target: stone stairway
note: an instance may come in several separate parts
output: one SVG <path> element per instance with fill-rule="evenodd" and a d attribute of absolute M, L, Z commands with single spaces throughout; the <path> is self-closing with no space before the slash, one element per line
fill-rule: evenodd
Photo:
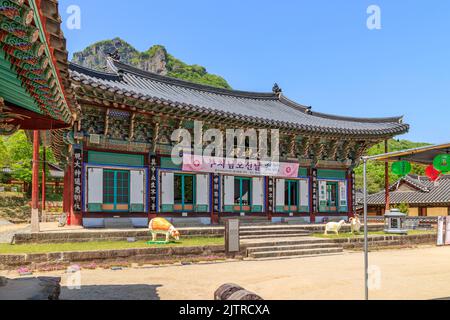
<path fill-rule="evenodd" d="M 240 231 L 240 240 L 258 239 L 273 238 L 296 237 L 302 237 L 309 236 L 311 233 L 307 231 L 300 226 L 290 225 L 272 225 L 274 224 L 266 226 L 264 225 L 254 226 L 256 225 L 248 226 L 241 226 Z"/>
<path fill-rule="evenodd" d="M 244 217 L 234 217 L 230 218 L 226 217 L 220 218 L 219 224 L 221 225 L 225 225 L 227 220 L 232 219 L 239 219 L 241 227 L 242 226 L 266 226 L 275 225 L 265 217 L 246 216 Z"/>
<path fill-rule="evenodd" d="M 343 254 L 343 247 L 333 242 L 326 239 L 315 238 L 310 236 L 310 232 L 306 231 L 299 226 L 279 225 L 281 226 L 260 227 L 262 226 L 241 227 L 241 244 L 245 251 L 246 255 L 249 259 L 272 259 L 289 258 L 308 257 L 322 255 L 339 254 Z"/>

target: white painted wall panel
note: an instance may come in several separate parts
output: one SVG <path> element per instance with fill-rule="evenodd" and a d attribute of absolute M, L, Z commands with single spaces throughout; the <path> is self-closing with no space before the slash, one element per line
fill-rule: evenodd
<path fill-rule="evenodd" d="M 252 205 L 257 206 L 262 206 L 264 202 L 264 179 L 260 177 L 256 178 L 253 178 L 252 193 Z"/>
<path fill-rule="evenodd" d="M 161 204 L 164 205 L 174 205 L 174 174 L 172 173 L 166 172 L 162 172 L 161 175 Z"/>
<path fill-rule="evenodd" d="M 300 195 L 300 206 L 303 207 L 309 207 L 309 181 L 305 179 L 301 180 L 300 180 L 299 186 L 300 184 L 300 191 L 299 189 Z"/>
<path fill-rule="evenodd" d="M 285 204 L 285 180 L 283 179 L 277 179 L 276 182 L 276 206 L 284 206 Z"/>
<path fill-rule="evenodd" d="M 88 199 L 87 203 L 92 204 L 102 204 L 103 202 L 103 169 L 101 168 L 88 168 L 87 176 L 88 180 Z"/>
<path fill-rule="evenodd" d="M 145 202 L 145 190 L 144 186 L 145 180 L 145 171 L 143 170 L 132 170 L 134 171 L 130 171 L 130 196 L 131 204 L 144 204 Z"/>
<path fill-rule="evenodd" d="M 224 204 L 225 206 L 230 205 L 234 205 L 234 176 L 225 176 L 223 177 L 224 183 Z"/>
<path fill-rule="evenodd" d="M 209 205 L 209 175 L 196 175 L 196 197 L 197 197 L 196 201 L 197 205 Z"/>

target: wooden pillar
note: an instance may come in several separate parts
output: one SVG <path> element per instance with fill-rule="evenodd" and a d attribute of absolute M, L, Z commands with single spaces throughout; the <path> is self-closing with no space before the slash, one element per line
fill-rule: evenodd
<path fill-rule="evenodd" d="M 39 131 L 34 130 L 33 135 L 33 153 L 32 176 L 32 201 L 31 224 L 32 233 L 36 233 L 40 231 L 39 222 Z"/>
<path fill-rule="evenodd" d="M 70 164 L 67 169 L 67 192 L 66 196 L 67 200 L 67 214 L 68 218 L 67 225 L 72 225 L 72 200 L 72 194 L 74 192 L 70 189 L 72 189 L 72 182 L 71 184 L 72 176 L 72 167 Z"/>
<path fill-rule="evenodd" d="M 42 204 L 41 209 L 43 213 L 46 209 L 46 149 L 47 148 L 43 147 L 43 156 L 42 175 L 42 187 L 41 194 L 42 192 L 41 198 Z"/>
<path fill-rule="evenodd" d="M 390 192 L 389 187 L 390 189 L 389 174 L 389 164 L 387 161 L 385 164 L 385 211 L 389 211 L 390 209 Z M 389 151 L 388 144 L 388 140 L 385 140 L 385 153 L 388 153 Z"/>
<path fill-rule="evenodd" d="M 67 167 L 64 171 L 63 186 L 63 212 L 67 214 L 68 210 L 67 207 L 68 209 L 67 202 L 68 204 L 67 193 L 67 176 L 68 172 Z"/>

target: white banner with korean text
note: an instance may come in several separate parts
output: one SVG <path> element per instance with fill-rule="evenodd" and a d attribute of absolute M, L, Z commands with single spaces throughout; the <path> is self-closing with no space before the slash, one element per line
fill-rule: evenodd
<path fill-rule="evenodd" d="M 265 161 L 252 160 L 229 158 L 194 156 L 187 154 L 183 155 L 183 171 L 196 172 L 219 173 L 235 175 L 256 176 L 268 176 L 288 178 L 298 178 L 299 164 L 297 163 L 285 163 Z"/>

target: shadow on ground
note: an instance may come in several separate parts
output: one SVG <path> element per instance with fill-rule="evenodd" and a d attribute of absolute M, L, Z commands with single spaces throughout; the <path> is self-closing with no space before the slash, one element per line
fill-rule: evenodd
<path fill-rule="evenodd" d="M 61 287 L 61 294 L 60 299 L 63 300 L 161 300 L 157 291 L 157 289 L 163 285 L 101 285 L 97 286 L 83 286 L 79 289 L 70 289 L 67 287 Z"/>

